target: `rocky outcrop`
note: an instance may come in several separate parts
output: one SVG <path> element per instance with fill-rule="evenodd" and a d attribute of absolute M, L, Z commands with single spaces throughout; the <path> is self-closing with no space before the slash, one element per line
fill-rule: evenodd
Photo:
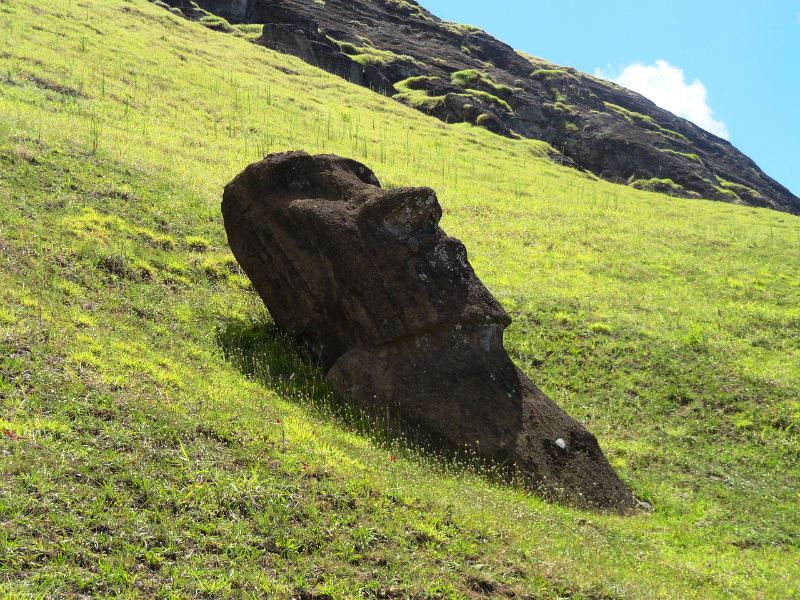
<path fill-rule="evenodd" d="M 273 155 L 248 167 L 225 188 L 222 210 L 231 249 L 268 308 L 276 324 L 306 346 L 327 372 L 327 378 L 338 392 L 393 430 L 402 431 L 425 445 L 449 452 L 468 450 L 510 473 L 519 473 L 531 487 L 572 503 L 622 511 L 635 507 L 633 495 L 608 464 L 593 436 L 538 390 L 512 362 L 503 347 L 503 333 L 511 319 L 473 272 L 463 243 L 446 235 L 438 224 L 443 212 L 431 188 L 382 189 L 373 173 L 362 164 L 334 156 L 314 156 L 297 152 Z"/>
<path fill-rule="evenodd" d="M 571 163 L 607 179 L 647 189 L 651 180 L 662 180 L 661 190 L 677 196 L 698 197 L 770 208 L 800 214 L 800 199 L 767 175 L 728 142 L 660 108 L 642 96 L 608 82 L 522 54 L 477 28 L 441 21 L 413 0 L 198 0 L 167 0 L 168 4 L 198 6 L 235 22 L 265 24 L 259 44 L 300 57 L 308 62 L 449 122 L 470 122 L 505 136 L 520 136 L 547 141 Z"/>

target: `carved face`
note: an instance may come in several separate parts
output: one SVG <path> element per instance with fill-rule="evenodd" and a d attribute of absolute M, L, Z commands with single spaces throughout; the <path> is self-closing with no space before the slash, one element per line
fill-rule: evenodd
<path fill-rule="evenodd" d="M 351 395 L 364 410 L 431 437 L 443 449 L 473 448 L 482 456 L 503 465 L 518 465 L 534 484 L 581 494 L 597 504 L 627 506 L 632 496 L 604 459 L 594 438 L 536 389 L 512 363 L 502 346 L 502 332 L 511 320 L 470 268 L 464 246 L 437 226 L 442 212 L 433 190 L 426 188 L 381 189 L 373 174 L 363 165 L 336 157 L 292 153 L 272 156 L 249 167 L 225 188 L 223 214 L 231 248 L 269 309 L 278 326 L 308 344 L 328 371 L 328 378 L 342 396 Z"/>
<path fill-rule="evenodd" d="M 318 354 L 327 364 L 345 350 L 357 346 L 377 346 L 408 335 L 446 325 L 467 324 L 495 324 L 506 327 L 510 319 L 476 276 L 468 263 L 465 246 L 447 235 L 438 225 L 442 212 L 433 190 L 426 188 L 381 189 L 375 176 L 363 165 L 336 157 L 292 153 L 272 156 L 250 167 L 227 187 L 222 208 L 232 249 L 279 325 L 316 346 Z"/>

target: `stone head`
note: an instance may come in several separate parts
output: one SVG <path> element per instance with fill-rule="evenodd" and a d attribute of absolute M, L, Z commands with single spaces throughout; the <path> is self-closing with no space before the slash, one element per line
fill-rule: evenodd
<path fill-rule="evenodd" d="M 272 155 L 246 169 L 224 189 L 223 214 L 231 248 L 279 326 L 310 344 L 323 363 L 330 365 L 344 350 L 359 346 L 378 346 L 399 338 L 435 328 L 468 324 L 507 326 L 511 319 L 476 276 L 469 263 L 465 247 L 438 227 L 443 212 L 434 191 L 427 187 L 382 189 L 375 175 L 363 164 L 333 156 L 311 156 L 301 151 Z"/>

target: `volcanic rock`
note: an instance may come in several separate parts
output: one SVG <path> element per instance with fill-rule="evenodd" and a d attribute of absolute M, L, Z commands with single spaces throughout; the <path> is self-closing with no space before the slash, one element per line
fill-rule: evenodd
<path fill-rule="evenodd" d="M 659 107 L 642 96 L 610 82 L 518 52 L 478 28 L 442 21 L 413 0 L 208 0 L 167 0 L 168 4 L 182 9 L 188 18 L 198 18 L 198 7 L 235 22 L 264 24 L 263 35 L 255 42 L 278 51 L 295 55 L 309 63 L 423 111 L 449 123 L 469 122 L 504 136 L 519 136 L 546 141 L 569 161 L 558 160 L 561 164 L 574 165 L 614 182 L 683 197 L 697 197 L 771 208 L 800 215 L 800 199 L 765 173 L 756 164 L 727 141 Z"/>
<path fill-rule="evenodd" d="M 274 154 L 248 167 L 225 187 L 222 210 L 231 249 L 280 328 L 305 345 L 324 368 L 335 391 L 395 431 L 401 431 L 431 447 L 449 452 L 471 451 L 510 474 L 519 472 L 530 487 L 570 502 L 621 511 L 635 507 L 635 499 L 604 458 L 595 437 L 551 401 L 513 364 L 503 347 L 503 332 L 512 320 L 474 273 L 462 243 L 446 235 L 438 224 L 443 212 L 431 188 L 382 189 L 374 174 L 361 163 L 331 155 L 311 156 L 303 152 Z"/>

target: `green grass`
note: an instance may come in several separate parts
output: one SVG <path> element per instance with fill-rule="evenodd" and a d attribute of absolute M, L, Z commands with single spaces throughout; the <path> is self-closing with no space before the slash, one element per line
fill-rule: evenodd
<path fill-rule="evenodd" d="M 481 126 L 485 126 L 486 123 L 491 119 L 491 115 L 487 113 L 481 113 L 476 119 L 476 125 Z"/>
<path fill-rule="evenodd" d="M 225 19 L 216 15 L 209 14 L 200 18 L 197 22 L 204 26 L 217 31 L 228 33 L 233 33 L 235 30 L 233 26 Z"/>
<path fill-rule="evenodd" d="M 479 99 L 490 105 L 497 107 L 509 113 L 513 112 L 513 110 L 509 103 L 494 95 L 480 90 L 466 88 L 468 96 Z"/>
<path fill-rule="evenodd" d="M 474 69 L 469 69 L 455 72 L 451 74 L 451 82 L 455 85 L 462 87 L 469 95 L 486 103 L 492 105 L 505 111 L 510 113 L 514 111 L 508 101 L 513 95 L 513 90 L 508 86 L 500 84 L 496 84 L 489 76 Z"/>
<path fill-rule="evenodd" d="M 630 110 L 618 105 L 607 102 L 604 102 L 605 107 L 622 116 L 630 122 L 641 121 L 655 127 L 657 124 L 653 118 L 648 115 L 646 115 Z"/>
<path fill-rule="evenodd" d="M 0 4 L 0 552 L 0 596 L 312 597 L 475 598 L 481 589 L 547 598 L 792 598 L 799 589 L 800 377 L 800 218 L 767 210 L 671 198 L 593 179 L 549 162 L 544 143 L 506 139 L 469 125 L 450 126 L 285 56 L 179 18 L 143 0 L 9 0 Z M 640 497 L 654 503 L 653 514 L 624 518 L 553 506 L 517 489 L 497 485 L 459 465 L 421 457 L 403 445 L 364 433 L 363 423 L 333 406 L 317 369 L 304 363 L 274 329 L 227 249 L 219 209 L 222 186 L 250 162 L 271 151 L 294 149 L 344 154 L 371 165 L 385 185 L 432 185 L 444 206 L 443 227 L 466 243 L 473 266 L 515 319 L 506 337 L 512 357 L 544 390 L 595 432 L 611 461 Z"/>
<path fill-rule="evenodd" d="M 736 191 L 732 189 L 728 189 L 722 186 L 714 186 L 717 192 L 728 198 L 728 201 L 735 203 L 742 203 L 742 199 Z"/>
<path fill-rule="evenodd" d="M 667 137 L 690 143 L 690 140 L 678 132 L 665 128 L 655 121 L 652 117 L 630 110 L 618 105 L 607 102 L 604 102 L 605 107 L 611 110 L 624 118 L 629 122 L 642 124 L 651 129 L 655 133 Z"/>
<path fill-rule="evenodd" d="M 362 46 L 358 46 L 352 43 L 337 40 L 328 36 L 328 39 L 337 44 L 342 52 L 348 55 L 355 61 L 364 66 L 377 64 L 382 65 L 390 63 L 398 60 L 415 61 L 412 57 L 404 55 L 399 55 L 391 51 L 378 49 L 369 44 Z"/>
<path fill-rule="evenodd" d="M 700 158 L 697 154 L 678 151 L 672 149 L 664 148 L 660 148 L 659 151 L 663 153 L 670 154 L 681 157 L 686 158 L 695 162 L 701 162 Z"/>
<path fill-rule="evenodd" d="M 759 199 L 763 197 L 758 191 L 745 185 L 729 181 L 728 181 L 718 176 L 716 176 L 719 186 L 714 186 L 719 190 L 720 188 L 728 192 L 732 192 L 736 195 L 738 200 L 741 194 Z"/>
<path fill-rule="evenodd" d="M 537 68 L 552 68 L 555 66 L 541 58 L 531 55 L 523 51 L 516 50 L 517 54 L 524 58 Z"/>
<path fill-rule="evenodd" d="M 264 26 L 261 24 L 255 24 L 244 23 L 240 24 L 233 25 L 234 32 L 235 34 L 248 40 L 254 40 L 259 39 L 262 35 Z"/>
<path fill-rule="evenodd" d="M 378 0 L 389 7 L 393 11 L 401 11 L 401 13 L 411 17 L 427 20 L 429 18 L 422 9 L 416 2 L 411 2 L 407 0 Z"/>
<path fill-rule="evenodd" d="M 496 83 L 486 74 L 474 69 L 468 69 L 451 73 L 451 82 L 455 85 L 462 87 L 473 93 L 482 87 L 484 92 L 500 98 L 507 99 L 513 95 L 513 90 L 508 86 Z"/>
<path fill-rule="evenodd" d="M 534 70 L 531 74 L 532 79 L 533 78 L 548 80 L 555 79 L 559 79 L 567 77 L 575 79 L 575 76 L 565 70 L 561 69 L 540 68 Z"/>
<path fill-rule="evenodd" d="M 544 104 L 545 107 L 553 111 L 567 115 L 574 115 L 574 106 L 568 104 L 560 100 L 558 101 Z"/>
<path fill-rule="evenodd" d="M 659 125 L 656 133 L 664 137 L 676 139 L 688 143 L 686 144 L 691 144 L 691 141 L 687 137 L 680 133 L 670 129 L 664 128 Z"/>
<path fill-rule="evenodd" d="M 681 185 L 668 178 L 652 178 L 650 179 L 642 179 L 636 180 L 630 183 L 631 186 L 637 189 L 652 191 L 656 191 L 660 188 L 668 188 L 677 192 L 685 192 L 685 188 Z"/>
<path fill-rule="evenodd" d="M 424 86 L 426 83 L 438 80 L 438 77 L 426 76 L 416 76 L 398 82 L 394 84 L 398 92 L 393 98 L 419 110 L 431 111 L 444 102 L 445 95 L 431 96 Z"/>
<path fill-rule="evenodd" d="M 471 25 L 445 21 L 440 24 L 452 32 L 457 34 L 466 36 L 484 32 L 481 28 Z"/>

